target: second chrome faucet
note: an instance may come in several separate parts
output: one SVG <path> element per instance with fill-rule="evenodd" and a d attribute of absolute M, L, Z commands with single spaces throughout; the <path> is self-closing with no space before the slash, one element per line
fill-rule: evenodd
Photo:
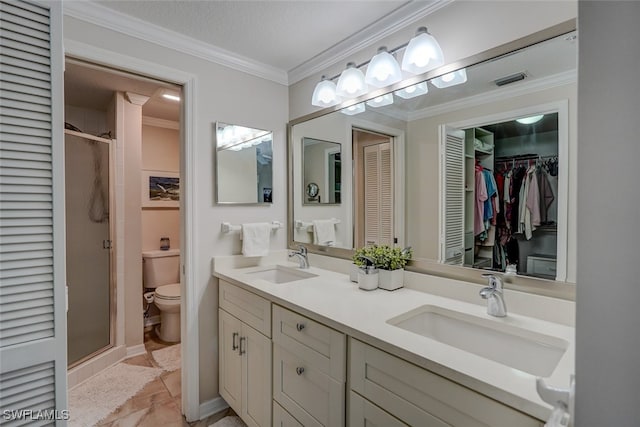
<path fill-rule="evenodd" d="M 504 317 L 507 315 L 507 311 L 503 291 L 503 284 L 501 278 L 493 274 L 483 274 L 482 276 L 488 278 L 489 286 L 484 288 L 480 291 L 480 295 L 482 298 L 487 300 L 487 313 L 492 316 L 499 317 Z"/>
<path fill-rule="evenodd" d="M 290 252 L 288 256 L 290 257 L 288 258 L 296 257 L 298 258 L 299 264 L 299 268 L 304 269 L 309 269 L 308 255 L 306 247 L 302 245 L 299 245 L 299 249 L 295 251 Z"/>

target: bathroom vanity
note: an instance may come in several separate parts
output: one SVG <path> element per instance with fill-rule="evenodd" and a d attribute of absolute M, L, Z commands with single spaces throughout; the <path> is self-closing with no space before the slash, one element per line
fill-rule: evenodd
<path fill-rule="evenodd" d="M 220 394 L 249 426 L 362 426 L 371 424 L 390 426 L 419 425 L 450 426 L 543 426 L 552 409 L 536 393 L 536 377 L 542 377 L 553 386 L 566 388 L 574 368 L 574 329 L 570 324 L 572 302 L 507 290 L 505 295 L 510 312 L 504 319 L 487 315 L 486 306 L 478 295 L 479 285 L 415 273 L 405 272 L 405 288 L 391 292 L 383 290 L 363 291 L 348 279 L 348 261 L 333 259 L 324 265 L 346 273 L 313 266 L 322 264 L 322 256 L 313 256 L 310 269 L 300 269 L 286 260 L 284 251 L 280 259 L 274 254 L 256 263 L 241 257 L 218 257 L 213 260 L 213 273 L 219 280 Z M 565 316 L 545 313 L 570 312 Z"/>

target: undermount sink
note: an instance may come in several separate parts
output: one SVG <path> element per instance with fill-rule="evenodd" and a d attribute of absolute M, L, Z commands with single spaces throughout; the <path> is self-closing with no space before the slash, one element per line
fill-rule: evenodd
<path fill-rule="evenodd" d="M 425 305 L 391 319 L 386 322 L 403 329 L 511 367 L 538 376 L 546 377 L 551 375 L 569 345 L 567 341 L 514 326 L 430 305 Z"/>
<path fill-rule="evenodd" d="M 278 284 L 301 280 L 314 277 L 317 277 L 317 275 L 298 269 L 278 265 L 274 265 L 255 271 L 245 273 L 253 278 L 258 278 L 273 283 Z"/>

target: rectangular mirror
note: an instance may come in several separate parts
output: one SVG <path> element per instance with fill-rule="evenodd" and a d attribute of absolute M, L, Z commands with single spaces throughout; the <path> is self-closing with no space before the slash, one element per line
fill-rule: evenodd
<path fill-rule="evenodd" d="M 575 191 L 578 179 L 570 165 L 575 160 L 577 147 L 575 105 L 577 98 L 576 70 L 577 62 L 577 37 L 573 20 L 389 87 L 392 103 L 382 106 L 363 96 L 355 101 L 359 109 L 341 106 L 325 109 L 289 123 L 291 184 L 294 191 L 290 193 L 290 244 L 308 243 L 310 251 L 349 258 L 354 248 L 370 244 L 363 227 L 372 222 L 382 221 L 390 231 L 386 237 L 394 244 L 414 247 L 414 266 L 423 265 L 434 271 L 453 277 L 481 277 L 471 272 L 485 269 L 503 271 L 508 264 L 517 264 L 518 278 L 527 286 L 536 286 L 536 281 L 523 276 L 575 283 Z M 520 229 L 516 223 L 500 236 L 492 229 L 492 241 L 474 231 L 475 169 L 476 163 L 491 171 L 501 173 L 534 167 L 546 174 L 544 186 L 551 189 L 552 201 L 528 229 Z M 307 233 L 300 233 L 293 223 L 308 217 L 302 199 L 304 178 L 299 143 L 304 137 L 341 143 L 342 177 L 341 204 L 322 215 L 339 218 L 344 226 L 336 248 L 315 246 Z M 391 148 L 392 179 L 379 187 L 359 184 L 354 172 L 360 151 L 358 136 L 360 131 L 387 137 Z M 392 206 L 384 217 L 360 215 L 368 202 L 378 200 L 373 194 L 380 196 L 391 193 Z M 498 246 L 488 244 L 501 238 L 519 244 L 519 251 L 493 251 Z M 457 145 L 447 138 L 447 130 L 453 128 L 462 132 Z M 460 84 L 449 84 L 448 74 L 465 74 L 466 80 Z M 536 123 L 519 123 L 515 120 L 543 114 L 544 119 Z M 374 193 L 363 195 L 363 190 L 371 188 Z M 545 196 L 538 196 L 538 205 L 542 205 Z"/>
<path fill-rule="evenodd" d="M 310 138 L 302 138 L 303 172 L 303 179 L 302 188 L 304 189 L 303 200 L 303 204 L 341 204 L 341 177 L 342 173 L 341 150 L 341 145 L 337 143 Z"/>
<path fill-rule="evenodd" d="M 272 177 L 272 132 L 253 128 L 217 122 L 215 135 L 216 141 L 216 203 L 223 204 L 255 204 L 272 203 L 273 194 Z"/>

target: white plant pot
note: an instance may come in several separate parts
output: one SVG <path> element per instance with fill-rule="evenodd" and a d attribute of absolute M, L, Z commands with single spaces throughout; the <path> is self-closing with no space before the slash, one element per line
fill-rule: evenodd
<path fill-rule="evenodd" d="M 378 288 L 379 273 L 370 274 L 366 274 L 359 270 L 358 276 L 358 280 L 359 288 L 365 290 L 373 290 Z"/>
<path fill-rule="evenodd" d="M 351 264 L 350 273 L 350 278 L 351 282 L 359 283 L 358 282 L 358 274 L 360 269 L 359 268 L 356 264 Z"/>
<path fill-rule="evenodd" d="M 379 282 L 378 286 L 382 289 L 389 290 L 395 290 L 403 287 L 404 275 L 404 269 L 388 270 L 384 270 L 380 269 L 378 272 L 379 276 Z"/>

